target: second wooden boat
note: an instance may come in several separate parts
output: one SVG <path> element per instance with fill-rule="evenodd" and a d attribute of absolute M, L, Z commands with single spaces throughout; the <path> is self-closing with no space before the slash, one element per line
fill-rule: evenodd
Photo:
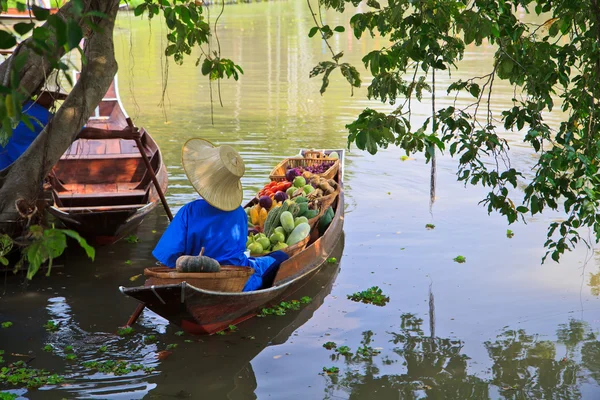
<path fill-rule="evenodd" d="M 119 96 L 117 76 L 86 125 L 88 129 L 84 129 L 54 167 L 49 177 L 52 188 L 54 203 L 48 210 L 69 228 L 75 230 L 93 243 L 99 245 L 111 244 L 133 231 L 139 226 L 146 215 L 158 205 L 160 198 L 142 158 L 141 151 L 145 153 L 164 193 L 167 187 L 168 177 L 160 150 L 150 134 L 142 128 L 136 136 L 129 128 L 126 115 Z M 138 148 L 135 137 L 141 135 L 139 142 L 142 148 Z"/>
<path fill-rule="evenodd" d="M 196 334 L 211 334 L 222 330 L 230 325 L 234 325 L 257 315 L 261 309 L 288 297 L 308 282 L 313 275 L 324 265 L 336 246 L 343 232 L 344 212 L 344 194 L 342 178 L 343 171 L 340 167 L 337 178 L 340 188 L 338 197 L 333 204 L 335 215 L 328 228 L 321 236 L 313 235 L 307 247 L 281 264 L 272 287 L 250 292 L 232 292 L 203 289 L 200 282 L 195 286 L 185 281 L 173 284 L 161 284 L 127 288 L 120 287 L 121 292 L 136 299 L 153 311 L 189 333 Z M 342 160 L 344 151 L 338 150 Z"/>

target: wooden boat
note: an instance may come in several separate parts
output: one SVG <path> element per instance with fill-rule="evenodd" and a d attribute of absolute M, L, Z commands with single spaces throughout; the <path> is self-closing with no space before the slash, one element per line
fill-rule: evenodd
<path fill-rule="evenodd" d="M 139 137 L 143 150 L 147 156 L 164 194 L 168 183 L 167 173 L 160 150 L 150 134 L 142 128 L 138 134 L 129 128 L 126 114 L 119 96 L 117 75 L 113 83 L 78 137 L 60 159 L 49 176 L 49 181 L 52 186 L 54 205 L 49 208 L 49 212 L 59 219 L 69 228 L 75 230 L 95 244 L 104 245 L 113 243 L 136 229 L 141 223 L 145 216 L 157 206 L 160 199 L 136 142 L 135 138 Z"/>
<path fill-rule="evenodd" d="M 31 10 L 27 10 L 21 11 L 13 7 L 9 7 L 6 12 L 0 12 L 0 20 L 5 21 L 9 21 L 20 22 L 24 20 L 30 20 L 33 18 L 35 18 Z M 32 3 L 39 7 L 44 8 L 49 10 L 51 14 L 55 14 L 59 9 L 58 7 L 52 7 L 49 0 L 38 0 L 36 1 L 28 2 L 28 5 L 32 5 Z"/>
<path fill-rule="evenodd" d="M 328 229 L 319 237 L 313 238 L 305 249 L 291 257 L 281 265 L 274 280 L 272 287 L 250 292 L 226 292 L 203 289 L 184 282 L 172 284 L 143 286 L 127 288 L 120 287 L 121 292 L 136 299 L 156 313 L 189 333 L 196 334 L 211 334 L 222 330 L 230 325 L 235 325 L 256 315 L 261 309 L 288 297 L 305 284 L 324 264 L 340 239 L 343 230 L 344 214 L 344 196 L 342 176 L 342 168 L 340 168 L 337 179 L 341 188 L 338 198 L 334 203 L 335 215 Z M 342 160 L 344 151 L 339 149 Z"/>

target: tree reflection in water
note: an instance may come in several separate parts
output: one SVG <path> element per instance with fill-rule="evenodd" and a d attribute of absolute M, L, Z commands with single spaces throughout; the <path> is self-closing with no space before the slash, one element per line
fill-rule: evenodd
<path fill-rule="evenodd" d="M 469 358 L 463 351 L 462 340 L 426 336 L 422 328 L 423 320 L 412 314 L 402 314 L 399 332 L 391 334 L 389 342 L 394 345 L 393 354 L 382 356 L 372 348 L 372 331 L 363 332 L 362 349 L 373 349 L 341 358 L 345 363 L 338 374 L 325 375 L 327 381 L 325 399 L 341 398 L 358 399 L 494 399 L 582 399 L 580 386 L 589 376 L 600 383 L 600 343 L 585 322 L 572 319 L 557 328 L 557 341 L 541 340 L 538 335 L 529 335 L 523 330 L 505 330 L 492 341 L 485 342 L 484 346 L 492 363 L 490 376 L 480 377 L 468 372 Z M 401 373 L 381 375 L 378 365 L 398 364 Z"/>

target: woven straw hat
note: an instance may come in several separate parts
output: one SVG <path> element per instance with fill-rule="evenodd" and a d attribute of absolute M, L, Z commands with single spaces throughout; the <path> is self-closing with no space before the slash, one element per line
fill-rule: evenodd
<path fill-rule="evenodd" d="M 182 163 L 188 178 L 200 196 L 213 206 L 224 211 L 231 211 L 240 206 L 243 198 L 243 193 L 240 178 L 244 175 L 245 169 L 244 162 L 239 153 L 230 146 L 224 145 L 216 147 L 209 141 L 198 138 L 192 138 L 185 143 L 182 150 Z"/>

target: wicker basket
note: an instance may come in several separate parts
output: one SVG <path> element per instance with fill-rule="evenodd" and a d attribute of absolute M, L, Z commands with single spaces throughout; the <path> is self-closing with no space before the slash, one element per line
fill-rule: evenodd
<path fill-rule="evenodd" d="M 241 292 L 249 277 L 255 272 L 251 267 L 229 266 L 221 266 L 220 272 L 213 272 L 207 273 L 203 272 L 189 273 L 178 272 L 173 269 L 166 267 L 154 267 L 145 269 L 144 274 L 147 278 L 144 286 L 172 284 L 177 284 L 185 281 L 195 287 L 208 290 L 226 292 Z"/>
<path fill-rule="evenodd" d="M 323 173 L 318 175 L 330 180 L 335 177 L 339 169 L 339 159 L 327 158 L 301 158 L 286 158 L 273 169 L 270 174 L 270 179 L 273 181 L 286 181 L 285 174 L 288 168 L 305 167 L 316 165 L 326 161 L 333 161 L 334 163 L 330 168 Z"/>
<path fill-rule="evenodd" d="M 338 196 L 340 192 L 340 187 L 338 186 L 335 191 L 334 193 L 318 198 L 319 209 L 320 211 L 319 216 L 323 214 L 334 202 Z"/>
<path fill-rule="evenodd" d="M 285 252 L 290 258 L 295 255 L 304 250 L 306 247 L 310 239 L 310 233 L 306 238 L 299 242 L 291 246 L 281 249 L 281 251 Z M 252 257 L 258 257 L 267 256 L 270 254 L 268 253 L 266 254 L 262 254 L 258 255 L 254 254 L 251 254 Z M 312 230 L 312 225 L 311 228 Z"/>

